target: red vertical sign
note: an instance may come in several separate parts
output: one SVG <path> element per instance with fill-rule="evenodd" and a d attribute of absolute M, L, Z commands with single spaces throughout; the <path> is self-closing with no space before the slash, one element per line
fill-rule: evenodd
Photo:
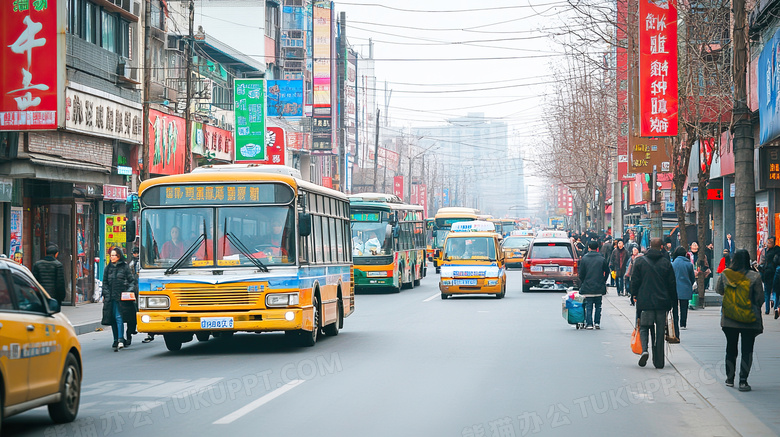
<path fill-rule="evenodd" d="M 285 165 L 285 132 L 283 128 L 275 127 L 266 127 L 266 139 L 265 143 L 266 151 L 266 159 L 264 160 L 257 161 L 257 163 L 264 164 L 281 165 Z"/>
<path fill-rule="evenodd" d="M 332 177 L 322 177 L 322 186 L 328 188 L 333 188 L 332 183 Z"/>
<path fill-rule="evenodd" d="M 399 198 L 404 199 L 404 177 L 402 176 L 395 176 L 393 180 L 394 180 L 394 194 L 399 197 Z"/>
<path fill-rule="evenodd" d="M 639 4 L 640 90 L 640 137 L 676 136 L 678 132 L 678 94 L 677 53 L 677 0 L 640 0 Z"/>
<path fill-rule="evenodd" d="M 418 199 L 419 203 L 423 208 L 423 214 L 426 219 L 427 217 L 427 210 L 428 212 L 427 203 L 427 185 L 423 184 L 418 186 Z"/>
<path fill-rule="evenodd" d="M 58 85 L 58 53 L 57 49 L 58 27 L 57 12 L 58 0 L 22 0 L 4 2 L 0 14 L 0 65 L 3 69 L 0 80 L 0 130 L 29 130 L 56 129 L 59 92 Z"/>
<path fill-rule="evenodd" d="M 175 175 L 184 173 L 185 153 L 185 119 L 177 116 L 168 114 L 155 110 L 149 110 L 149 139 L 150 173 L 155 174 Z"/>

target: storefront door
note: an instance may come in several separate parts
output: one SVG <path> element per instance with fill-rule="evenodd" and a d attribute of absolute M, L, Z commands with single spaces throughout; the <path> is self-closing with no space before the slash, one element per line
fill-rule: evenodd
<path fill-rule="evenodd" d="M 95 265 L 94 260 L 95 255 L 94 250 L 94 205 L 90 203 L 76 203 L 76 252 L 75 267 L 76 303 L 93 301 L 93 298 Z"/>
<path fill-rule="evenodd" d="M 73 203 L 55 204 L 34 205 L 33 230 L 33 250 L 32 263 L 46 256 L 46 247 L 51 244 L 56 244 L 59 248 L 58 260 L 63 264 L 66 281 L 66 296 L 63 302 L 71 304 L 82 300 L 76 299 L 72 292 L 74 288 L 73 263 L 76 255 L 73 245 L 73 229 L 72 225 L 73 211 Z"/>

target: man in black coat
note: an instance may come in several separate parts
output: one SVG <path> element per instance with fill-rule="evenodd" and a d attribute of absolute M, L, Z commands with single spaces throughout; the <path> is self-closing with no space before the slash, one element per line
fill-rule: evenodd
<path fill-rule="evenodd" d="M 51 244 L 46 248 L 46 256 L 34 264 L 32 271 L 33 275 L 36 279 L 43 287 L 61 306 L 66 294 L 66 285 L 63 264 L 57 258 L 59 249 L 57 245 Z"/>
<path fill-rule="evenodd" d="M 775 237 L 769 237 L 767 241 L 767 247 L 765 248 L 760 260 L 759 268 L 764 286 L 765 300 L 765 314 L 769 314 L 771 305 L 770 303 L 772 292 L 778 290 L 773 290 L 774 279 L 777 266 L 780 262 L 780 248 L 775 243 Z M 778 302 L 775 302 L 776 307 Z"/>
<path fill-rule="evenodd" d="M 616 246 L 613 250 L 609 262 L 609 269 L 616 272 L 615 278 L 617 290 L 619 296 L 628 293 L 628 289 L 624 291 L 624 278 L 628 262 L 632 254 L 624 247 L 622 240 L 618 239 L 616 242 Z"/>
<path fill-rule="evenodd" d="M 652 335 L 653 357 L 654 366 L 659 369 L 664 368 L 664 336 L 667 313 L 673 306 L 677 299 L 676 280 L 673 268 L 670 261 L 661 253 L 662 243 L 661 238 L 655 238 L 650 241 L 650 248 L 644 256 L 636 258 L 634 262 L 630 284 L 631 298 L 635 300 L 640 319 L 640 337 L 642 345 L 642 353 L 639 360 L 639 366 L 644 367 L 649 357 L 648 348 L 648 333 Z"/>
<path fill-rule="evenodd" d="M 599 244 L 597 240 L 591 240 L 588 245 L 589 251 L 582 258 L 579 263 L 578 274 L 581 283 L 579 293 L 585 297 L 584 307 L 585 307 L 586 329 L 600 329 L 600 324 L 602 301 L 603 296 L 606 294 L 606 280 L 609 275 L 609 267 L 607 261 L 598 251 Z"/>

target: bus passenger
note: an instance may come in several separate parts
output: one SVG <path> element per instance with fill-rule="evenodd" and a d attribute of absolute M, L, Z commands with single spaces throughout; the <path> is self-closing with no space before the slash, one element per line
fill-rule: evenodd
<path fill-rule="evenodd" d="M 369 237 L 364 246 L 366 251 L 367 251 L 374 255 L 378 254 L 381 249 L 381 243 L 377 237 L 376 232 L 370 231 L 368 234 Z"/>

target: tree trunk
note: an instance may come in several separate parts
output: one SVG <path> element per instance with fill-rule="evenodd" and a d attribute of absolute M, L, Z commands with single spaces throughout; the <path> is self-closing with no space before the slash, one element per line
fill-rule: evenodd
<path fill-rule="evenodd" d="M 673 179 L 675 187 L 675 210 L 678 222 L 678 233 L 679 245 L 683 247 L 687 250 L 688 246 L 685 229 L 686 227 L 686 214 L 683 202 L 683 193 L 685 181 L 685 175 L 680 175 L 676 174 Z"/>
<path fill-rule="evenodd" d="M 732 0 L 733 16 L 734 70 L 734 139 L 735 173 L 736 233 L 735 244 L 738 249 L 747 249 L 751 257 L 755 261 L 757 252 L 756 235 L 755 189 L 754 176 L 754 144 L 750 114 L 747 104 L 746 76 L 747 72 L 747 56 L 746 13 L 745 0 Z"/>
<path fill-rule="evenodd" d="M 706 196 L 707 183 L 709 179 L 710 168 L 704 162 L 706 171 L 702 171 L 700 167 L 698 182 L 698 202 L 697 225 L 697 237 L 699 245 L 699 261 L 704 255 L 704 260 L 708 261 L 706 255 L 707 254 L 709 213 L 708 208 L 708 202 Z M 701 269 L 696 269 L 697 273 L 697 286 L 699 298 L 699 305 L 703 305 L 703 299 L 705 292 L 707 279 L 706 272 L 707 268 L 700 261 Z M 708 266 L 711 271 L 712 266 Z"/>

